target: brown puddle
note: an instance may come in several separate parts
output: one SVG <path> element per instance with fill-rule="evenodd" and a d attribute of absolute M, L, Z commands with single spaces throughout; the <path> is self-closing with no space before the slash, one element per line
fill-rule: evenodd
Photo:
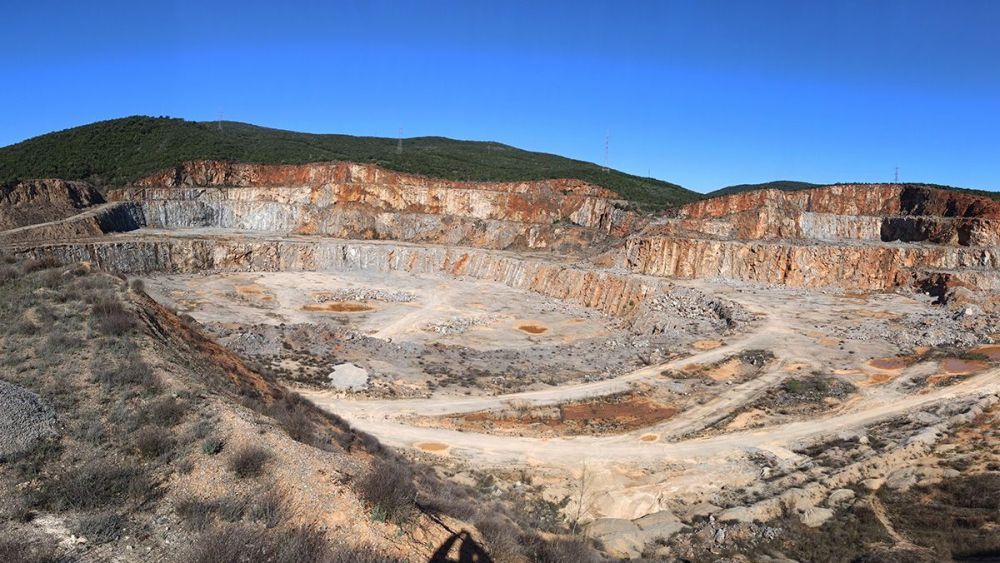
<path fill-rule="evenodd" d="M 422 442 L 414 444 L 416 448 L 430 452 L 440 452 L 448 449 L 448 445 L 436 442 Z"/>
<path fill-rule="evenodd" d="M 955 375 L 968 374 L 985 369 L 989 366 L 985 362 L 976 360 L 965 360 L 958 358 L 946 358 L 941 361 L 939 365 L 942 370 L 948 374 Z"/>
<path fill-rule="evenodd" d="M 1000 361 L 1000 345 L 986 345 L 970 350 L 970 352 L 983 355 L 992 361 Z"/>
<path fill-rule="evenodd" d="M 869 366 L 877 369 L 886 370 L 896 370 L 905 368 L 912 362 L 912 358 L 908 356 L 898 356 L 894 357 L 873 359 L 868 362 Z"/>
<path fill-rule="evenodd" d="M 653 442 L 657 440 L 658 439 L 658 435 L 654 434 L 643 434 L 639 439 L 644 442 Z"/>
<path fill-rule="evenodd" d="M 618 400 L 594 400 L 568 403 L 550 408 L 547 412 L 501 413 L 486 411 L 471 413 L 458 417 L 449 417 L 461 427 L 477 429 L 483 427 L 487 428 L 511 430 L 528 430 L 537 425 L 568 434 L 584 433 L 588 430 L 594 433 L 604 433 L 623 432 L 650 426 L 670 418 L 679 412 L 678 408 L 660 403 L 644 397 L 632 395 Z"/>
<path fill-rule="evenodd" d="M 548 328 L 536 325 L 527 324 L 518 326 L 518 329 L 524 332 L 531 334 L 540 334 L 546 332 Z"/>
<path fill-rule="evenodd" d="M 374 308 L 362 303 L 350 302 L 326 302 L 322 303 L 307 304 L 302 307 L 302 310 L 314 312 L 357 312 L 369 311 Z"/>

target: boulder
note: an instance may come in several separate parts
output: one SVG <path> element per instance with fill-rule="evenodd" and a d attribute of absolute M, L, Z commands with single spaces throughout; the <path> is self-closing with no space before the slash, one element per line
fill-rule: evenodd
<path fill-rule="evenodd" d="M 825 504 L 832 509 L 843 505 L 849 502 L 855 498 L 855 492 L 850 489 L 836 489 L 830 493 Z"/>
<path fill-rule="evenodd" d="M 644 530 L 655 527 L 661 524 L 672 523 L 676 523 L 680 521 L 680 519 L 670 511 L 660 511 L 641 517 L 633 522 L 641 529 Z"/>
<path fill-rule="evenodd" d="M 703 518 L 708 518 L 710 515 L 719 513 L 724 509 L 708 502 L 701 502 L 687 508 L 683 514 L 683 520 L 689 523 L 696 519 Z"/>
<path fill-rule="evenodd" d="M 805 525 L 812 528 L 819 527 L 828 520 L 833 517 L 833 511 L 827 508 L 817 507 L 810 507 L 800 514 L 800 521 Z"/>
<path fill-rule="evenodd" d="M 755 520 L 753 511 L 749 508 L 744 506 L 739 506 L 726 509 L 717 514 L 716 519 L 721 522 L 736 522 L 751 523 Z"/>
<path fill-rule="evenodd" d="M 613 534 L 619 534 L 637 532 L 640 530 L 639 526 L 631 521 L 626 519 L 612 518 L 598 518 L 587 526 L 587 533 L 592 537 L 599 538 Z"/>

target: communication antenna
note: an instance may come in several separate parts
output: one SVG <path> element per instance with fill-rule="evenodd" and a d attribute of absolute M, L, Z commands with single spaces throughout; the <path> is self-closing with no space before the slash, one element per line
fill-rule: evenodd
<path fill-rule="evenodd" d="M 218 130 L 221 131 L 223 130 L 223 111 L 221 110 L 219 111 L 218 126 Z"/>
<path fill-rule="evenodd" d="M 398 140 L 396 150 L 396 154 L 402 154 L 403 150 L 403 138 L 402 140 L 403 133 L 403 128 L 400 126 L 398 134 Z"/>
<path fill-rule="evenodd" d="M 603 172 L 609 172 L 609 154 L 610 134 L 610 130 L 608 130 L 605 137 L 604 156 L 604 163 Z"/>
<path fill-rule="evenodd" d="M 899 166 L 895 167 L 894 183 L 898 183 L 899 181 Z"/>

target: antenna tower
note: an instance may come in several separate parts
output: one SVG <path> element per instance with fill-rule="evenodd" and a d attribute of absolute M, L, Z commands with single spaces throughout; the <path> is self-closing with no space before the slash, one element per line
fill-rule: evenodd
<path fill-rule="evenodd" d="M 605 136 L 604 153 L 604 164 L 603 171 L 608 173 L 609 169 L 609 151 L 610 135 L 610 131 L 607 131 Z"/>
<path fill-rule="evenodd" d="M 396 149 L 396 153 L 398 154 L 402 154 L 403 150 L 403 138 L 402 140 L 403 133 L 403 129 L 401 126 L 399 129 L 397 146 Z"/>
<path fill-rule="evenodd" d="M 223 130 L 223 111 L 221 110 L 219 111 L 218 126 L 218 130 L 221 131 Z"/>
<path fill-rule="evenodd" d="M 899 166 L 895 167 L 894 182 L 894 183 L 898 183 L 899 181 Z"/>

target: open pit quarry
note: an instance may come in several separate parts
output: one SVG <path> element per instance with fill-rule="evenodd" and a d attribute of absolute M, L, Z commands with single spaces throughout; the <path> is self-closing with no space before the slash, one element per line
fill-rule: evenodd
<path fill-rule="evenodd" d="M 148 295 L 193 322 L 213 339 L 332 413 L 460 482 L 480 483 L 487 473 L 500 488 L 521 486 L 525 474 L 612 557 L 706 557 L 736 542 L 768 542 L 795 525 L 821 529 L 864 505 L 885 520 L 890 546 L 904 544 L 880 501 L 1000 466 L 995 435 L 984 445 L 963 441 L 971 432 L 990 433 L 1000 408 L 1000 202 L 961 193 L 908 185 L 839 185 L 794 192 L 762 190 L 704 200 L 656 214 L 644 214 L 610 190 L 575 180 L 480 183 L 435 180 L 358 164 L 267 165 L 196 161 L 102 192 L 84 182 L 39 179 L 5 188 L 0 197 L 0 254 L 27 259 L 52 258 L 141 279 Z"/>

